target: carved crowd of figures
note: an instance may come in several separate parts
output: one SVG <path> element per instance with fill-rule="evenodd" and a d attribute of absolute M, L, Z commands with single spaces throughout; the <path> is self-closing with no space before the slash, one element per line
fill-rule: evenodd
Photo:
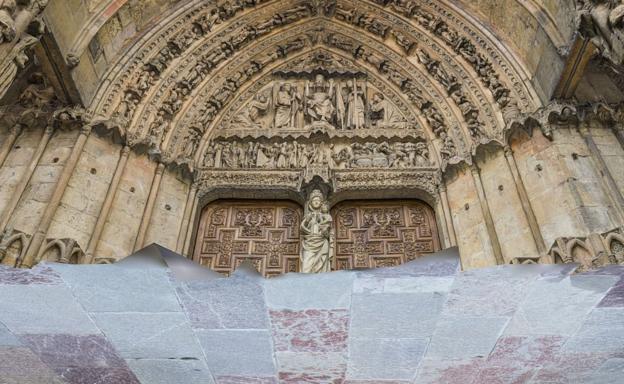
<path fill-rule="evenodd" d="M 510 90 L 503 85 L 491 62 L 487 59 L 485 55 L 479 52 L 474 44 L 467 38 L 463 36 L 449 26 L 447 22 L 425 11 L 417 0 L 373 0 L 378 4 L 388 8 L 406 17 L 414 20 L 443 41 L 458 54 L 471 64 L 485 85 L 489 88 L 498 104 L 503 108 L 507 106 L 510 101 Z M 389 32 L 395 36 L 398 44 L 409 54 L 416 44 L 407 37 L 402 31 L 393 30 Z M 341 20 L 344 10 L 335 16 Z M 577 0 L 581 2 L 596 2 L 596 0 Z M 606 0 L 612 2 L 620 2 L 620 0 Z M 345 11 L 349 13 L 356 11 Z"/>
<path fill-rule="evenodd" d="M 167 135 L 171 121 L 192 91 L 209 75 L 212 70 L 238 50 L 260 36 L 270 32 L 277 27 L 297 21 L 309 15 L 310 9 L 305 6 L 298 6 L 278 13 L 254 25 L 244 26 L 228 38 L 217 43 L 214 48 L 199 58 L 187 75 L 169 90 L 148 131 L 149 139 L 154 145 L 160 146 Z M 231 18 L 244 9 L 255 6 L 265 0 L 233 0 L 224 2 L 191 26 L 191 28 L 179 34 L 170 41 L 153 57 L 146 62 L 130 87 L 124 91 L 115 115 L 126 120 L 130 120 L 147 91 L 156 83 L 163 71 L 195 41 L 212 30 L 213 26 Z M 304 39 L 298 38 L 279 47 L 264 59 L 253 62 L 227 81 L 211 100 L 204 115 L 204 122 L 210 122 L 227 101 L 236 91 L 244 81 L 258 72 L 269 63 L 304 47 L 305 43 Z"/>
<path fill-rule="evenodd" d="M 225 169 L 301 169 L 311 166 L 328 166 L 334 169 L 372 168 L 407 168 L 431 166 L 428 146 L 425 142 L 365 143 L 355 143 L 348 145 L 338 145 L 322 143 L 318 144 L 298 143 L 297 141 L 276 143 L 212 141 L 206 150 L 203 165 L 208 168 Z"/>
<path fill-rule="evenodd" d="M 425 51 L 421 49 L 415 49 L 416 54 L 419 61 L 433 78 L 443 87 L 456 103 L 461 110 L 472 138 L 477 141 L 486 135 L 479 117 L 479 110 L 466 96 L 458 79 L 444 69 L 440 61 L 434 59 Z M 427 113 L 423 110 L 430 108 L 411 80 L 400 73 L 394 66 L 375 54 L 368 52 L 360 45 L 339 36 L 333 35 L 327 39 L 328 44 L 349 52 L 373 65 L 388 77 L 388 79 L 401 88 L 423 111 L 427 117 L 434 131 L 439 131 L 444 128 L 442 122 L 438 118 L 430 119 L 428 115 L 436 114 L 435 110 Z M 382 37 L 386 37 L 391 27 L 381 28 L 384 24 L 375 17 L 367 13 L 363 13 L 353 8 L 347 9 L 337 6 L 334 16 L 338 19 L 368 30 Z M 496 74 L 488 62 L 487 66 L 481 65 L 479 69 L 483 71 L 487 70 L 490 78 L 487 84 L 498 101 L 501 99 L 497 96 L 508 96 L 508 91 L 504 92 Z M 409 54 L 417 44 L 411 42 L 403 32 L 391 30 L 398 44 Z M 420 11 L 425 16 L 416 5 L 410 7 L 404 2 L 391 2 L 395 5 L 409 9 L 410 17 L 418 16 Z M 447 25 L 436 26 L 449 37 L 450 30 Z M 495 85 L 495 89 L 489 85 Z M 474 46 L 470 45 L 475 51 Z"/>
<path fill-rule="evenodd" d="M 313 80 L 308 80 L 301 84 L 300 82 L 276 81 L 272 87 L 272 92 L 258 94 L 234 119 L 234 126 L 248 128 L 262 128 L 261 120 L 262 116 L 270 115 L 272 119 L 271 127 L 278 129 L 297 129 L 312 125 L 325 125 L 335 129 L 350 130 L 376 127 L 383 128 L 405 128 L 406 120 L 397 107 L 382 94 L 375 91 L 370 98 L 366 80 L 350 79 L 326 79 L 324 75 L 318 73 Z"/>

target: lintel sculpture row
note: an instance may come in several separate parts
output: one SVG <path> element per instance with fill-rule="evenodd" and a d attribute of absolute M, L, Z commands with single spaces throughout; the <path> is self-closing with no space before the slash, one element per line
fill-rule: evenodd
<path fill-rule="evenodd" d="M 270 142 L 251 141 L 247 142 L 218 140 L 209 143 L 203 162 L 204 167 L 214 169 L 304 169 L 309 166 L 327 166 L 333 169 L 379 168 L 391 168 L 400 169 L 424 167 L 431 166 L 429 151 L 427 144 L 422 141 L 372 142 L 356 143 L 300 143 L 296 141 Z"/>

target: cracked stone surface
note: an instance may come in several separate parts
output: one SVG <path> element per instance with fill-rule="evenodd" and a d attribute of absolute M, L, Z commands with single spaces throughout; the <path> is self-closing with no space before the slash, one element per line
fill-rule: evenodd
<path fill-rule="evenodd" d="M 624 309 L 623 304 L 624 268 L 575 274 L 570 266 L 506 266 L 461 273 L 458 259 L 433 255 L 396 268 L 312 275 L 291 274 L 267 280 L 244 271 L 226 279 L 207 276 L 186 279 L 168 266 L 129 264 L 78 266 L 45 263 L 32 270 L 0 269 L 0 383 L 109 384 L 168 384 L 173 383 L 236 384 L 323 383 L 345 384 L 496 383 L 624 383 Z"/>

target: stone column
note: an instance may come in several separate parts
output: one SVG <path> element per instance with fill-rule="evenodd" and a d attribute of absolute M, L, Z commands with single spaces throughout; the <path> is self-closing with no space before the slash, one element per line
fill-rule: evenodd
<path fill-rule="evenodd" d="M 496 260 L 497 264 L 501 265 L 505 263 L 502 252 L 499 240 L 489 206 L 480 175 L 480 172 L 475 163 L 471 167 L 471 171 L 477 191 L 483 216 Z"/>
<path fill-rule="evenodd" d="M 40 160 L 55 129 L 51 124 L 46 129 L 35 152 L 32 156 L 31 160 L 28 166 L 19 182 L 16 186 L 11 197 L 1 215 L 0 216 L 0 232 L 4 231 L 20 200 Z"/>
<path fill-rule="evenodd" d="M 194 202 L 197 192 L 197 186 L 193 183 L 190 188 L 187 199 L 183 216 L 182 223 L 179 233 L 176 248 L 176 252 L 182 254 L 184 251 L 184 247 L 189 226 L 192 227 L 192 225 L 190 222 L 191 218 L 191 214 L 194 206 Z"/>
<path fill-rule="evenodd" d="M 194 224 L 196 220 L 196 217 L 199 203 L 199 199 L 195 197 L 192 207 L 189 220 L 189 224 L 187 229 L 183 247 L 182 254 L 190 258 L 194 255 L 189 254 L 193 237 Z"/>
<path fill-rule="evenodd" d="M 451 214 L 447 193 L 447 189 L 446 185 L 443 180 L 439 186 L 439 190 L 440 198 L 442 205 L 444 218 L 446 222 L 447 232 L 449 235 L 451 246 L 457 246 L 457 241 Z"/>
<path fill-rule="evenodd" d="M 54 190 L 51 198 L 47 205 L 39 224 L 31 240 L 23 261 L 21 267 L 31 267 L 36 263 L 36 259 L 44 242 L 47 232 L 59 205 L 64 194 L 70 178 L 74 172 L 75 168 L 82 153 L 84 146 L 91 131 L 91 126 L 86 125 L 81 128 L 79 136 L 65 165 Z"/>
<path fill-rule="evenodd" d="M 542 256 L 547 252 L 544 240 L 539 227 L 535 214 L 533 210 L 525 187 L 515 161 L 511 147 L 507 145 L 504 149 L 504 153 L 509 171 L 512 175 L 515 186 L 526 218 L 539 255 Z"/>
<path fill-rule="evenodd" d="M 10 130 L 9 136 L 5 140 L 2 145 L 0 149 L 0 167 L 2 167 L 12 148 L 23 129 L 22 124 L 15 124 Z"/>
<path fill-rule="evenodd" d="M 130 147 L 126 145 L 121 150 L 119 159 L 113 176 L 108 189 L 106 197 L 100 212 L 86 251 L 85 258 L 85 262 L 90 265 L 93 261 L 94 255 L 99 241 L 105 225 L 109 217 L 111 208 L 117 193 L 119 183 L 125 169 L 129 155 Z"/>
<path fill-rule="evenodd" d="M 592 158 L 597 168 L 604 190 L 611 201 L 622 225 L 624 225 L 624 198 L 604 159 L 591 134 L 591 132 L 586 123 L 579 130 L 580 135 L 583 137 L 590 152 Z"/>
<path fill-rule="evenodd" d="M 164 163 L 159 163 L 156 169 L 155 173 L 143 214 L 142 219 L 134 245 L 134 253 L 144 247 L 145 238 L 153 212 L 153 210 L 160 186 L 165 168 Z"/>
<path fill-rule="evenodd" d="M 624 148 L 624 127 L 619 127 L 613 126 L 612 129 L 613 132 L 616 137 L 622 148 L 623 150 Z"/>

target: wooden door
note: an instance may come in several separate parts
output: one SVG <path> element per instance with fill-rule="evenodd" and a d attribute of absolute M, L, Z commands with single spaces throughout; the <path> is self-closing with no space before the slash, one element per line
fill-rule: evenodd
<path fill-rule="evenodd" d="M 302 210 L 298 205 L 283 201 L 220 201 L 208 205 L 202 213 L 193 259 L 201 264 L 226 275 L 230 274 L 245 260 L 251 261 L 259 272 L 268 277 L 288 272 L 299 272 L 300 237 L 299 230 L 302 214 Z"/>
<path fill-rule="evenodd" d="M 395 266 L 415 259 L 424 254 L 433 253 L 440 250 L 440 245 L 434 212 L 428 205 L 419 201 L 409 201 L 389 200 L 387 201 L 350 201 L 339 204 L 332 209 L 332 216 L 334 220 L 336 241 L 334 264 L 335 269 L 373 268 L 378 267 Z"/>

